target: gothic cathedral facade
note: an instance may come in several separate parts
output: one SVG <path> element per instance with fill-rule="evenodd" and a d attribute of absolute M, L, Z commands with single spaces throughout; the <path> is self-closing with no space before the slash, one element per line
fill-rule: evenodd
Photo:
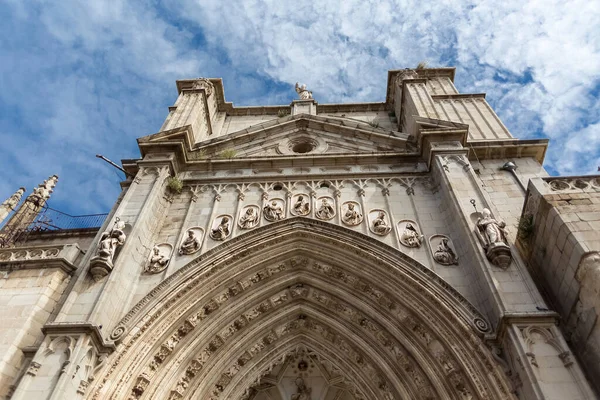
<path fill-rule="evenodd" d="M 104 221 L 94 228 L 35 230 L 30 229 L 59 181 L 52 176 L 22 200 L 23 188 L 1 205 L 0 219 L 6 219 L 0 239 L 0 397 L 13 400 L 44 399 L 227 399 L 238 400 L 546 399 L 567 400 L 595 399 L 600 385 L 600 176 L 550 178 L 542 166 L 548 140 L 515 140 L 481 94 L 459 94 L 454 85 L 454 68 L 389 70 L 384 103 L 321 104 L 304 85 L 296 85 L 297 97 L 290 105 L 237 107 L 226 101 L 222 79 L 198 79 L 177 81 L 178 97 L 159 132 L 137 139 L 142 158 L 122 161 L 127 176 L 118 199 Z"/>

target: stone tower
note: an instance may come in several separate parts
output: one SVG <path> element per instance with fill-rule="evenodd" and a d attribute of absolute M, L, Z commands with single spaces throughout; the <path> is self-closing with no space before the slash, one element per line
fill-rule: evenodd
<path fill-rule="evenodd" d="M 1 328 L 0 394 L 13 399 L 204 399 L 291 400 L 372 399 L 595 399 L 590 383 L 598 364 L 598 292 L 585 281 L 598 279 L 598 248 L 589 225 L 574 223 L 580 211 L 588 221 L 600 221 L 598 177 L 549 178 L 542 166 L 548 140 L 515 140 L 481 94 L 461 94 L 454 88 L 454 68 L 424 68 L 389 71 L 384 102 L 352 104 L 322 104 L 305 85 L 295 84 L 298 97 L 288 105 L 237 107 L 225 100 L 222 80 L 205 78 L 177 81 L 178 96 L 159 132 L 137 139 L 142 158 L 122 161 L 131 178 L 122 183 L 123 192 L 94 237 L 70 230 L 35 236 L 21 247 L 0 251 L 0 265 L 6 276 L 0 290 L 0 318 L 11 323 Z"/>

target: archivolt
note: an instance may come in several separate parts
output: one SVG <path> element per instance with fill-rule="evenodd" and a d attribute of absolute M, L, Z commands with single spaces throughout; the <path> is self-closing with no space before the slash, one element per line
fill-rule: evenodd
<path fill-rule="evenodd" d="M 346 380 L 353 384 L 356 399 L 437 398 L 511 398 L 506 379 L 481 339 L 490 328 L 482 316 L 459 294 L 432 272 L 400 252 L 378 241 L 341 227 L 309 219 L 293 218 L 253 230 L 206 253 L 163 282 L 136 306 L 113 331 L 112 338 L 121 343 L 90 393 L 91 398 L 170 398 L 235 399 L 249 396 L 253 384 L 267 371 L 301 345 L 347 372 Z"/>

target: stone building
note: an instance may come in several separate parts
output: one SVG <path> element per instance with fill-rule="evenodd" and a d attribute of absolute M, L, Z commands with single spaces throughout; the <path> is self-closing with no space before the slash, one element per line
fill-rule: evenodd
<path fill-rule="evenodd" d="M 0 396 L 12 399 L 249 399 L 259 400 L 410 399 L 594 399 L 600 378 L 600 331 L 597 315 L 600 305 L 600 177 L 549 178 L 542 167 L 547 140 L 515 140 L 481 94 L 461 94 L 454 88 L 454 68 L 390 70 L 384 103 L 320 104 L 303 85 L 295 85 L 299 98 L 283 106 L 235 107 L 226 101 L 221 79 L 178 80 L 178 97 L 159 132 L 139 139 L 140 159 L 122 161 L 129 177 L 109 215 L 84 224 L 56 223 L 46 203 L 59 180 L 53 175 L 23 201 L 21 189 L 2 205 L 0 216 L 9 218 L 0 235 Z"/>

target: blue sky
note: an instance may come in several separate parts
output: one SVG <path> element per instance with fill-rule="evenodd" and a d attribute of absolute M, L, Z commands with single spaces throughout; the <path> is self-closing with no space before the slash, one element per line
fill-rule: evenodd
<path fill-rule="evenodd" d="M 387 70 L 416 66 L 419 61 L 427 60 L 430 66 L 457 66 L 456 84 L 461 92 L 487 92 L 487 98 L 514 136 L 521 138 L 547 137 L 552 139 L 545 165 L 551 173 L 569 175 L 595 173 L 600 160 L 600 3 L 589 1 L 478 1 L 442 0 L 433 2 L 348 0 L 341 2 L 183 0 L 178 2 L 139 1 L 41 1 L 5 0 L 0 3 L 0 115 L 0 202 L 22 185 L 30 190 L 53 173 L 61 177 L 49 205 L 72 214 L 107 212 L 119 193 L 120 173 L 94 157 L 98 152 L 116 161 L 139 157 L 135 138 L 157 132 L 176 98 L 175 80 L 202 76 L 224 78 L 226 99 L 236 105 L 287 104 L 296 96 L 292 85 L 297 81 L 305 82 L 319 102 L 384 101 Z"/>

